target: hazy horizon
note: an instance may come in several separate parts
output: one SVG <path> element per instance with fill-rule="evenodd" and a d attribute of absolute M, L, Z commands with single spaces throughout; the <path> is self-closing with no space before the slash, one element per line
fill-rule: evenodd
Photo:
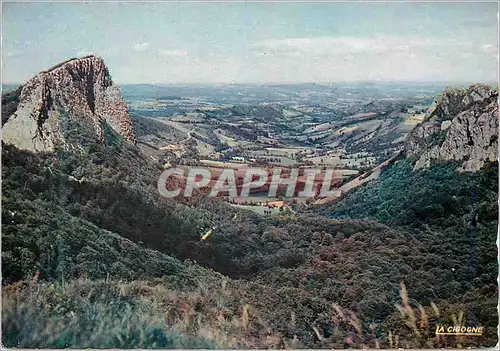
<path fill-rule="evenodd" d="M 234 83 L 219 83 L 215 82 L 195 83 L 136 83 L 132 82 L 128 83 L 114 83 L 119 86 L 128 86 L 143 85 L 161 87 L 214 87 L 241 86 L 258 87 L 300 86 L 305 85 L 331 86 L 336 85 L 416 85 L 414 86 L 423 85 L 421 86 L 428 85 L 441 86 L 445 85 L 454 86 L 468 86 L 476 84 L 484 84 L 492 86 L 498 85 L 498 82 L 494 81 L 421 81 L 339 81 L 337 82 L 325 82 L 321 83 L 315 82 L 304 82 L 282 83 L 265 82 L 259 83 L 246 83 L 242 82 Z M 14 88 L 24 84 L 27 82 L 3 82 L 2 87 Z"/>
<path fill-rule="evenodd" d="M 315 83 L 320 84 L 362 82 L 498 82 L 498 3 L 215 3 L 3 3 L 2 84 L 18 84 L 61 61 L 94 53 L 105 60 L 116 84 L 237 84 L 272 85 Z"/>

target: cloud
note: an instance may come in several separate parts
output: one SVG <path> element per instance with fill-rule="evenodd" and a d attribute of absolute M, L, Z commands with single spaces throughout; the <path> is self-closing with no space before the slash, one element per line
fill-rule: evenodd
<path fill-rule="evenodd" d="M 215 57 L 187 55 L 185 51 L 181 50 L 174 50 L 179 52 L 174 53 L 173 50 L 165 50 L 164 55 L 144 55 L 144 57 L 139 57 L 142 55 L 132 55 L 127 58 L 127 63 L 113 68 L 113 76 L 120 77 L 128 77 L 122 83 L 149 83 L 153 82 L 170 83 L 232 83 L 244 81 L 244 77 L 239 75 L 239 71 L 243 65 L 237 58 L 229 56 L 223 55 Z"/>
<path fill-rule="evenodd" d="M 499 48 L 498 45 L 486 44 L 481 46 L 481 50 L 487 55 L 491 56 L 492 57 L 498 57 Z"/>
<path fill-rule="evenodd" d="M 361 54 L 375 54 L 406 53 L 410 54 L 414 51 L 425 50 L 441 50 L 461 48 L 462 49 L 469 49 L 474 46 L 474 42 L 454 39 L 446 39 L 429 37 L 408 37 L 386 36 L 376 36 L 372 37 L 323 37 L 303 38 L 271 39 L 255 43 L 252 47 L 254 54 L 261 55 L 292 56 L 299 56 L 303 55 L 312 56 L 344 55 Z"/>
<path fill-rule="evenodd" d="M 143 43 L 135 43 L 134 46 L 134 51 L 139 52 L 143 52 L 147 50 L 149 48 L 150 44 L 151 43 L 145 42 Z"/>
<path fill-rule="evenodd" d="M 161 56 L 171 58 L 187 58 L 188 56 L 188 52 L 184 50 L 176 49 L 174 50 L 159 50 L 158 52 L 159 56 Z"/>
<path fill-rule="evenodd" d="M 259 83 L 342 82 L 365 81 L 455 81 L 459 80 L 478 82 L 496 80 L 498 69 L 497 59 L 498 45 L 491 36 L 482 36 L 474 38 L 407 36 L 371 36 L 369 37 L 325 37 L 272 39 L 249 43 L 244 53 L 223 51 L 199 52 L 189 52 L 181 48 L 171 49 L 157 49 L 153 55 L 130 55 L 126 63 L 116 68 L 116 76 L 126 77 L 127 82 L 200 83 L 233 83 L 238 82 Z"/>
<path fill-rule="evenodd" d="M 490 36 L 472 39 L 412 36 L 374 36 L 372 37 L 326 37 L 271 39 L 257 42 L 250 46 L 250 57 L 248 70 L 259 72 L 261 76 L 275 82 L 294 81 L 357 81 L 361 80 L 416 81 L 427 81 L 463 79 L 475 81 L 493 79 L 497 76 L 498 70 L 496 56 L 499 48 Z"/>
<path fill-rule="evenodd" d="M 19 50 L 11 50 L 13 51 L 9 51 L 5 52 L 5 56 L 8 57 L 10 57 L 19 56 L 23 54 L 23 52 Z"/>

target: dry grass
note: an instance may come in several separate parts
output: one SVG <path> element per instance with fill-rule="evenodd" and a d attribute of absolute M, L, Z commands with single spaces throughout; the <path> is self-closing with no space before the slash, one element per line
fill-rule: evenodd
<path fill-rule="evenodd" d="M 411 347 L 430 348 L 439 348 L 446 347 L 461 348 L 467 346 L 477 346 L 477 339 L 468 339 L 463 336 L 448 336 L 444 337 L 435 334 L 436 324 L 447 325 L 458 325 L 462 326 L 466 325 L 466 321 L 463 310 L 464 306 L 460 305 L 447 306 L 446 311 L 443 312 L 434 302 L 430 302 L 430 307 L 425 307 L 415 302 L 412 308 L 405 284 L 401 282 L 401 288 L 400 293 L 402 302 L 401 305 L 397 304 L 396 307 L 400 314 L 400 318 L 411 333 L 404 338 L 404 342 Z M 389 341 L 389 346 L 396 348 L 399 346 L 395 335 L 391 331 Z M 434 323 L 430 323 L 431 319 Z"/>
<path fill-rule="evenodd" d="M 314 332 L 322 345 L 334 348 L 339 348 L 338 338 L 350 338 L 349 347 L 370 348 L 388 348 L 392 349 L 407 348 L 424 348 L 453 347 L 460 348 L 466 345 L 464 337 L 451 337 L 444 341 L 435 332 L 435 322 L 440 321 L 444 315 L 435 303 L 431 302 L 429 307 L 425 307 L 418 303 L 410 300 L 405 284 L 402 282 L 400 288 L 401 303 L 395 305 L 398 314 L 394 314 L 392 320 L 379 324 L 362 322 L 354 312 L 345 309 L 336 303 L 332 303 L 331 321 L 336 325 L 347 325 L 346 331 L 350 330 L 354 333 L 343 333 L 338 330 L 333 332 L 332 337 L 326 338 L 316 326 L 312 326 Z M 451 322 L 455 325 L 464 325 L 465 321 L 463 312 L 448 313 L 446 320 Z M 382 336 L 378 333 L 383 330 Z"/>
<path fill-rule="evenodd" d="M 245 301 L 223 276 L 214 286 L 201 285 L 187 292 L 176 289 L 165 282 L 134 281 L 130 282 L 81 279 L 57 284 L 38 281 L 36 276 L 31 280 L 9 285 L 3 289 L 2 305 L 3 342 L 6 347 L 41 348 L 75 347 L 80 348 L 277 348 L 297 349 L 302 346 L 297 334 L 297 317 L 295 311 L 291 310 L 288 323 L 290 337 L 285 337 L 271 328 L 267 316 L 263 316 L 249 303 Z M 410 300 L 405 284 L 401 282 L 401 303 L 395 306 L 399 316 L 388 323 L 378 324 L 361 320 L 354 312 L 333 303 L 331 311 L 325 315 L 335 326 L 327 336 L 315 321 L 311 327 L 318 341 L 317 346 L 323 348 L 367 348 L 464 347 L 466 340 L 463 336 L 445 342 L 435 335 L 435 326 L 432 321 L 442 317 L 442 312 L 434 302 L 428 308 Z M 465 322 L 464 313 L 459 311 L 450 315 L 450 322 L 459 326 Z"/>
<path fill-rule="evenodd" d="M 38 281 L 36 277 L 28 282 L 21 282 L 5 287 L 3 291 L 2 303 L 3 344 L 9 347 L 40 348 L 74 347 L 81 348 L 191 348 L 276 347 L 280 346 L 281 336 L 267 329 L 257 312 L 248 304 L 241 302 L 230 294 L 223 279 L 217 290 L 201 287 L 195 291 L 185 292 L 170 289 L 164 284 L 139 281 L 132 282 L 79 280 L 56 284 Z"/>

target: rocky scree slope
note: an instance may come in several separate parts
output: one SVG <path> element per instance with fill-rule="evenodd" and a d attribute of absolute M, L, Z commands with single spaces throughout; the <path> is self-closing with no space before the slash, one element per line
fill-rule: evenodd
<path fill-rule="evenodd" d="M 498 90 L 494 90 L 489 85 L 471 85 L 468 89 L 449 89 L 439 96 L 434 106 L 429 113 L 425 121 L 414 129 L 408 136 L 406 142 L 406 155 L 417 159 L 415 169 L 428 167 L 432 161 L 458 161 L 462 163 L 460 171 L 475 171 L 481 169 L 486 162 L 497 160 L 498 150 Z"/>
<path fill-rule="evenodd" d="M 68 141 L 68 136 L 75 122 L 80 125 L 84 123 L 99 142 L 105 143 L 106 135 L 115 132 L 131 142 L 136 143 L 131 119 L 125 102 L 118 87 L 113 84 L 109 71 L 104 62 L 101 58 L 92 55 L 66 61 L 38 74 L 21 87 L 17 107 L 14 113 L 9 116 L 2 116 L 6 120 L 2 130 L 4 143 L 13 144 L 19 148 L 35 152 L 46 151 L 53 151 L 58 148 L 69 149 L 77 149 L 82 146 Z"/>

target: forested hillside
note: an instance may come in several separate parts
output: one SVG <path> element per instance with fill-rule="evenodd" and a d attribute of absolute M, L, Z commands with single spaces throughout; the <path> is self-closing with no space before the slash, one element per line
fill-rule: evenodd
<path fill-rule="evenodd" d="M 187 286 L 195 286 L 209 296 L 218 294 L 223 280 L 232 302 L 228 311 L 214 302 L 224 313 L 232 327 L 248 305 L 257 315 L 252 336 L 242 333 L 235 344 L 249 346 L 266 344 L 265 340 L 275 340 L 277 348 L 296 343 L 305 347 L 349 346 L 345 341 L 351 334 L 354 345 L 374 345 L 375 340 L 386 347 L 396 334 L 409 345 L 437 345 L 429 328 L 425 339 L 415 337 L 395 307 L 401 300 L 401 281 L 405 284 L 411 300 L 428 307 L 435 303 L 443 318 L 450 319 L 452 315 L 472 310 L 475 319 L 486 326 L 486 345 L 494 342 L 496 326 L 496 257 L 495 244 L 497 167 L 492 165 L 480 171 L 473 181 L 470 174 L 458 174 L 451 165 L 440 164 L 427 170 L 411 171 L 411 160 L 399 161 L 383 173 L 380 181 L 361 187 L 333 206 L 321 209 L 322 215 L 311 213 L 265 218 L 239 210 L 236 221 L 231 219 L 236 211 L 223 203 L 205 199 L 193 205 L 161 200 L 155 194 L 153 181 L 156 170 L 146 162 L 129 173 L 127 166 L 141 159 L 132 149 L 107 147 L 105 155 L 97 150 L 90 155 L 104 155 L 104 161 L 96 157 L 71 158 L 60 155 L 35 155 L 4 144 L 3 159 L 3 282 L 10 285 L 37 276 L 37 284 L 53 284 L 65 296 L 65 287 L 81 284 L 98 284 L 98 279 L 107 279 L 112 284 L 139 284 L 165 286 L 157 278 L 178 282 L 172 288 L 174 294 L 181 294 Z M 347 313 L 353 312 L 361 329 L 339 319 L 331 303 Z M 14 308 L 27 308 L 25 299 L 33 299 L 25 288 L 15 294 L 17 303 Z M 198 318 L 214 318 L 207 301 L 207 306 L 193 307 Z M 213 225 L 218 227 L 209 241 L 200 241 L 201 232 Z M 470 231 L 472 229 L 473 264 L 469 267 Z M 199 272 L 192 285 L 188 285 L 193 268 Z M 473 203 L 476 212 L 474 226 L 470 229 Z M 188 305 L 201 298 L 187 294 Z M 181 262 L 186 259 L 198 262 L 194 267 Z M 128 297 L 134 301 L 143 299 L 134 293 Z M 111 346 L 122 347 L 128 344 L 117 341 Z M 35 346 L 28 337 L 23 346 Z M 12 335 L 27 332 L 20 327 Z M 210 271 L 201 270 L 198 265 L 214 269 Z M 69 311 L 80 303 L 72 301 Z M 226 345 L 236 345 L 225 339 Z M 6 292 L 6 299 L 14 297 Z M 49 308 L 49 313 L 60 313 Z M 88 345 L 77 342 L 71 345 Z"/>

